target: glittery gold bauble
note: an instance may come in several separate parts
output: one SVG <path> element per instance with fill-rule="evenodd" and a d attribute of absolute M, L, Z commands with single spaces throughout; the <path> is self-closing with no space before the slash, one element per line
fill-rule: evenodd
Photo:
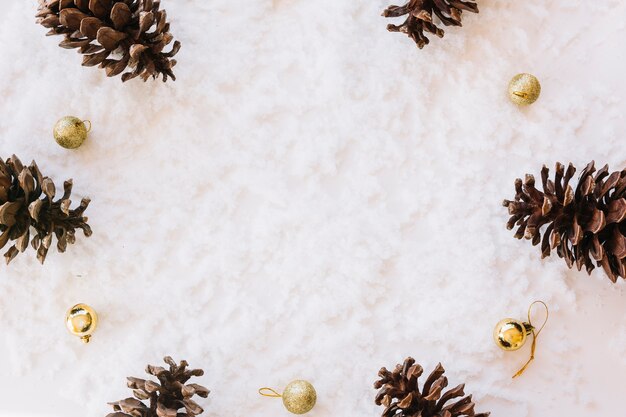
<path fill-rule="evenodd" d="M 88 343 L 92 334 L 96 329 L 98 322 L 98 318 L 96 312 L 89 306 L 85 304 L 77 304 L 68 310 L 65 318 L 66 326 L 70 333 L 81 338 L 84 343 Z"/>
<path fill-rule="evenodd" d="M 283 404 L 289 412 L 296 414 L 304 414 L 310 411 L 315 406 L 317 398 L 316 392 L 312 384 L 303 380 L 297 380 L 288 384 L 283 393 L 282 394 Z"/>
<path fill-rule="evenodd" d="M 71 116 L 67 116 L 58 120 L 55 125 L 53 131 L 54 137 L 57 143 L 64 148 L 69 149 L 75 149 L 81 146 L 87 138 L 87 134 L 91 127 L 91 123 L 87 121 L 90 124 L 88 129 L 84 121 L 78 118 Z"/>
<path fill-rule="evenodd" d="M 509 84 L 508 93 L 512 102 L 519 105 L 529 105 L 535 102 L 539 97 L 541 90 L 541 86 L 537 78 L 531 74 L 525 73 L 521 73 L 513 77 Z"/>
<path fill-rule="evenodd" d="M 528 335 L 532 329 L 530 325 L 514 319 L 507 318 L 499 321 L 494 330 L 493 336 L 496 344 L 502 349 L 506 351 L 514 351 L 520 349 L 525 343 Z"/>

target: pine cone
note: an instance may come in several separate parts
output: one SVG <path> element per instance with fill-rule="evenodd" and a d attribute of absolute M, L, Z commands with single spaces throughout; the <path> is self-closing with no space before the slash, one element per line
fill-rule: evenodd
<path fill-rule="evenodd" d="M 516 194 L 514 201 L 504 200 L 503 205 L 507 208 L 511 216 L 507 224 L 508 230 L 518 225 L 515 235 L 518 239 L 525 238 L 531 240 L 533 245 L 541 244 L 542 258 L 549 256 L 552 249 L 556 249 L 558 256 L 564 259 L 570 269 L 575 263 L 579 272 L 584 266 L 589 274 L 597 266 L 602 266 L 611 281 L 616 282 L 618 276 L 626 279 L 626 238 L 623 234 L 626 230 L 626 170 L 610 173 L 607 164 L 597 172 L 592 160 L 582 172 L 575 189 L 569 184 L 576 171 L 571 163 L 566 171 L 561 163 L 557 163 L 554 181 L 548 179 L 549 170 L 545 165 L 541 172 L 543 193 L 535 188 L 535 178 L 531 175 L 526 175 L 525 180 L 517 179 L 515 183 Z M 541 228 L 547 224 L 542 239 Z"/>
<path fill-rule="evenodd" d="M 128 66 L 133 70 L 122 74 L 122 82 L 139 76 L 145 81 L 151 77 L 155 79 L 162 75 L 164 82 L 169 78 L 175 79 L 172 69 L 177 62 L 172 57 L 179 51 L 181 44 L 176 40 L 170 52 L 163 52 L 164 48 L 173 41 L 173 37 L 169 32 L 170 27 L 164 10 L 159 10 L 160 4 L 159 0 L 39 0 L 39 7 L 36 22 L 49 29 L 48 35 L 64 35 L 65 39 L 58 45 L 67 49 L 78 48 L 83 57 L 83 66 L 99 66 L 105 69 L 107 76 L 112 77 L 122 73 Z"/>
<path fill-rule="evenodd" d="M 388 31 L 393 32 L 401 32 L 407 34 L 417 45 L 421 49 L 429 43 L 429 39 L 425 36 L 424 32 L 430 32 L 441 38 L 445 32 L 433 23 L 433 15 L 434 13 L 445 26 L 462 26 L 461 17 L 463 10 L 478 13 L 478 7 L 474 0 L 410 0 L 404 6 L 390 6 L 381 14 L 385 17 L 399 17 L 407 14 L 408 16 L 404 23 L 398 26 L 390 23 L 387 27 Z"/>
<path fill-rule="evenodd" d="M 194 417 L 205 411 L 195 402 L 191 399 L 195 394 L 205 399 L 210 391 L 206 388 L 197 384 L 184 384 L 193 376 L 201 376 L 205 373 L 201 369 L 187 370 L 188 363 L 183 360 L 178 366 L 171 357 L 167 356 L 163 360 L 169 365 L 169 369 L 148 365 L 146 369 L 147 373 L 158 378 L 160 383 L 149 380 L 131 377 L 127 378 L 127 386 L 133 390 L 134 398 L 129 398 L 109 404 L 113 406 L 115 412 L 107 415 L 107 417 Z M 141 401 L 149 399 L 149 406 Z M 178 411 L 184 407 L 184 411 Z"/>
<path fill-rule="evenodd" d="M 380 379 L 374 383 L 374 387 L 379 390 L 375 399 L 375 403 L 386 407 L 381 416 L 386 417 L 454 417 L 463 416 L 486 417 L 491 413 L 475 414 L 471 395 L 446 405 L 450 400 L 464 396 L 464 383 L 441 394 L 448 383 L 447 377 L 443 376 L 445 370 L 439 363 L 434 371 L 429 375 L 420 391 L 418 384 L 418 378 L 423 374 L 423 368 L 410 357 L 405 360 L 403 365 L 398 364 L 392 373 L 383 367 L 379 372 Z"/>
<path fill-rule="evenodd" d="M 14 155 L 5 162 L 0 159 L 0 248 L 4 247 L 10 240 L 15 242 L 5 254 L 6 263 L 9 264 L 20 252 L 24 252 L 28 246 L 31 226 L 35 229 L 36 233 L 31 240 L 31 245 L 37 252 L 37 257 L 43 265 L 55 234 L 57 238 L 57 248 L 60 253 L 66 252 L 67 244 L 75 243 L 75 229 L 83 229 L 85 236 L 90 236 L 92 232 L 83 214 L 91 200 L 84 198 L 76 209 L 70 210 L 71 201 L 72 179 L 64 182 L 64 196 L 59 200 L 53 201 L 55 194 L 55 185 L 51 179 L 42 175 L 34 160 L 29 167 L 24 167 L 19 159 Z"/>

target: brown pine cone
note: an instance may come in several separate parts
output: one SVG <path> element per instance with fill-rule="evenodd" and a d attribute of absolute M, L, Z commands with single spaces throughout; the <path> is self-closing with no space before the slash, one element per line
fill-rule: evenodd
<path fill-rule="evenodd" d="M 418 380 L 424 369 L 409 356 L 402 365 L 398 364 L 392 373 L 383 367 L 379 372 L 380 379 L 374 383 L 374 387 L 379 390 L 375 398 L 375 403 L 386 407 L 381 416 L 386 417 L 457 417 L 462 416 L 487 417 L 490 413 L 475 414 L 471 395 L 464 397 L 464 383 L 450 390 L 443 392 L 449 383 L 444 375 L 445 369 L 439 364 L 426 380 L 420 390 Z M 450 401 L 459 397 L 463 398 L 446 405 Z"/>
<path fill-rule="evenodd" d="M 556 249 L 558 256 L 564 259 L 570 269 L 575 264 L 579 272 L 584 266 L 589 274 L 597 266 L 601 266 L 611 281 L 616 282 L 618 276 L 626 279 L 626 197 L 626 170 L 610 173 L 607 164 L 597 172 L 592 160 L 582 172 L 575 189 L 569 184 L 577 169 L 570 163 L 566 171 L 561 163 L 556 164 L 554 181 L 549 179 L 549 170 L 545 165 L 541 172 L 543 193 L 535 188 L 535 178 L 531 175 L 526 175 L 525 180 L 517 179 L 515 183 L 516 194 L 514 201 L 504 200 L 503 205 L 507 208 L 511 216 L 507 224 L 508 229 L 518 226 L 515 235 L 519 240 L 523 237 L 532 241 L 533 246 L 541 243 L 542 258 L 549 256 L 552 249 Z M 546 226 L 543 232 L 543 239 L 541 229 Z"/>
<path fill-rule="evenodd" d="M 72 179 L 64 182 L 64 193 L 61 199 L 54 201 L 55 193 L 55 185 L 51 179 L 42 175 L 34 161 L 26 168 L 14 154 L 5 164 L 0 158 L 0 248 L 4 247 L 10 240 L 15 242 L 4 255 L 8 265 L 20 252 L 24 252 L 28 246 L 31 227 L 36 231 L 30 243 L 37 252 L 37 257 L 43 265 L 54 236 L 58 239 L 57 248 L 60 253 L 66 252 L 67 244 L 75 243 L 75 229 L 82 229 L 86 237 L 91 236 L 92 232 L 83 214 L 91 200 L 84 198 L 76 209 L 70 210 L 71 201 Z"/>
<path fill-rule="evenodd" d="M 433 13 L 445 26 L 462 26 L 461 17 L 463 10 L 478 13 L 478 7 L 474 0 L 409 0 L 404 6 L 390 6 L 381 14 L 385 17 L 399 17 L 405 15 L 409 15 L 401 26 L 390 24 L 386 28 L 391 32 L 401 32 L 407 34 L 417 45 L 421 49 L 430 42 L 424 32 L 432 33 L 441 38 L 445 32 L 433 23 Z"/>
<path fill-rule="evenodd" d="M 39 0 L 39 7 L 36 22 L 49 29 L 48 35 L 64 35 L 65 39 L 58 46 L 69 49 L 78 48 L 80 53 L 84 54 L 83 65 L 88 67 L 98 65 L 106 71 L 107 76 L 112 77 L 120 74 L 128 67 L 133 70 L 122 74 L 122 82 L 139 76 L 145 81 L 151 77 L 155 79 L 162 75 L 163 81 L 167 81 L 168 77 L 176 80 L 172 70 L 177 60 L 171 59 L 180 49 L 181 43 L 176 40 L 169 52 L 163 52 L 166 46 L 172 42 L 173 38 L 169 31 L 170 27 L 165 10 L 159 10 L 161 1 L 155 0 Z"/>
<path fill-rule="evenodd" d="M 171 357 L 167 356 L 163 360 L 169 365 L 169 369 L 148 365 L 146 369 L 147 373 L 156 377 L 160 382 L 131 377 L 127 378 L 127 386 L 133 390 L 134 398 L 129 398 L 108 404 L 113 406 L 115 412 L 107 415 L 106 417 L 193 417 L 205 412 L 192 398 L 195 394 L 205 399 L 211 391 L 206 388 L 197 384 L 184 384 L 193 376 L 201 376 L 205 373 L 201 369 L 187 370 L 188 363 L 183 360 L 178 366 Z M 149 400 L 149 405 L 144 404 L 143 400 Z"/>

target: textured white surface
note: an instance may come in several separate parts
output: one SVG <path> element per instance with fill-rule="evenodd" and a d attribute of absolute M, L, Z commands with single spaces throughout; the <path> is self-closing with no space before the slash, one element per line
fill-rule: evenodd
<path fill-rule="evenodd" d="M 43 268 L 31 252 L 19 256 L 10 268 L 0 267 L 0 354 L 2 365 L 0 416 L 31 417 L 13 410 L 23 405 L 49 416 L 104 416 L 109 410 L 105 402 L 126 397 L 125 376 L 141 376 L 146 363 L 158 364 L 166 353 L 207 371 L 199 381 L 213 390 L 209 400 L 200 400 L 208 416 L 286 416 L 279 401 L 259 398 L 255 389 L 267 385 L 279 388 L 295 378 L 310 379 L 318 389 L 319 403 L 311 416 L 377 416 L 372 384 L 381 365 L 391 367 L 411 354 L 429 370 L 441 360 L 453 386 L 465 380 L 481 411 L 491 410 L 494 417 L 622 415 L 626 376 L 626 284 L 612 285 L 599 270 L 592 277 L 570 270 L 556 257 L 540 262 L 539 249 L 512 238 L 500 200 L 513 197 L 513 179 L 559 160 L 582 166 L 591 159 L 615 169 L 625 166 L 626 3 L 620 0 L 480 1 L 480 15 L 465 14 L 465 28 L 446 28 L 446 35 L 419 52 L 404 35 L 388 34 L 381 13 L 388 1 L 289 0 L 165 1 L 173 32 L 182 42 L 176 83 L 121 83 L 94 69 L 81 68 L 79 54 L 56 47 L 59 38 L 44 38 L 44 29 L 34 24 L 35 2 L 3 1 L 0 35 L 0 121 L 1 155 L 32 159 L 60 185 L 67 177 L 75 180 L 75 201 L 87 194 L 94 200 L 87 212 L 95 235 L 81 239 L 62 256 L 52 252 Z M 548 301 L 554 313 L 539 344 L 537 361 L 521 380 L 509 378 L 526 357 L 527 351 L 504 355 L 491 342 L 492 325 L 505 315 L 522 317 L 533 298 Z M 58 148 L 50 135 L 54 121 L 67 113 L 90 119 L 95 127 L 88 143 L 75 153 Z M 75 302 L 88 302 L 100 312 L 101 327 L 88 347 L 68 335 L 63 326 L 64 311 Z M 506 86 L 511 76 L 527 70 L 542 80 L 543 94 L 534 106 L 522 110 L 507 102 Z"/>

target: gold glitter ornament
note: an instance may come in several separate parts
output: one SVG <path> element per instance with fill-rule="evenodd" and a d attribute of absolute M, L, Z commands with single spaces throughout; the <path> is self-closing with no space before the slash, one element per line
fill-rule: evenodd
<path fill-rule="evenodd" d="M 529 335 L 533 338 L 530 358 L 526 363 L 513 377 L 513 379 L 523 374 L 526 369 L 535 358 L 536 345 L 538 337 L 547 322 L 549 315 L 549 310 L 546 304 L 542 301 L 535 301 L 530 306 L 528 310 L 528 321 L 526 322 L 510 318 L 506 318 L 498 322 L 494 328 L 493 337 L 496 344 L 499 348 L 505 351 L 515 351 L 521 349 L 526 342 Z M 537 304 L 541 304 L 544 306 L 546 313 L 545 319 L 541 327 L 537 330 L 533 325 L 531 319 L 532 308 Z"/>
<path fill-rule="evenodd" d="M 88 132 L 91 130 L 91 122 L 87 120 L 84 121 L 74 116 L 65 116 L 57 121 L 53 129 L 53 134 L 57 143 L 64 148 L 69 149 L 75 149 L 79 147 L 83 144 L 87 137 Z M 86 123 L 89 125 L 87 128 Z"/>
<path fill-rule="evenodd" d="M 98 322 L 98 318 L 94 309 L 85 304 L 77 304 L 69 309 L 65 317 L 66 326 L 70 333 L 81 338 L 84 343 L 89 343 L 91 336 L 97 328 Z"/>
<path fill-rule="evenodd" d="M 538 80 L 534 75 L 526 73 L 521 73 L 513 77 L 509 84 L 508 91 L 509 97 L 512 102 L 519 105 L 529 105 L 535 102 L 539 97 L 541 90 L 541 86 Z"/>
<path fill-rule="evenodd" d="M 281 394 L 270 388 L 262 388 L 258 390 L 260 394 L 267 397 L 282 398 L 285 408 L 290 412 L 294 414 L 305 414 L 313 409 L 317 400 L 317 395 L 315 389 L 312 384 L 307 381 L 301 380 L 297 380 L 288 384 L 285 388 L 282 394 Z"/>

